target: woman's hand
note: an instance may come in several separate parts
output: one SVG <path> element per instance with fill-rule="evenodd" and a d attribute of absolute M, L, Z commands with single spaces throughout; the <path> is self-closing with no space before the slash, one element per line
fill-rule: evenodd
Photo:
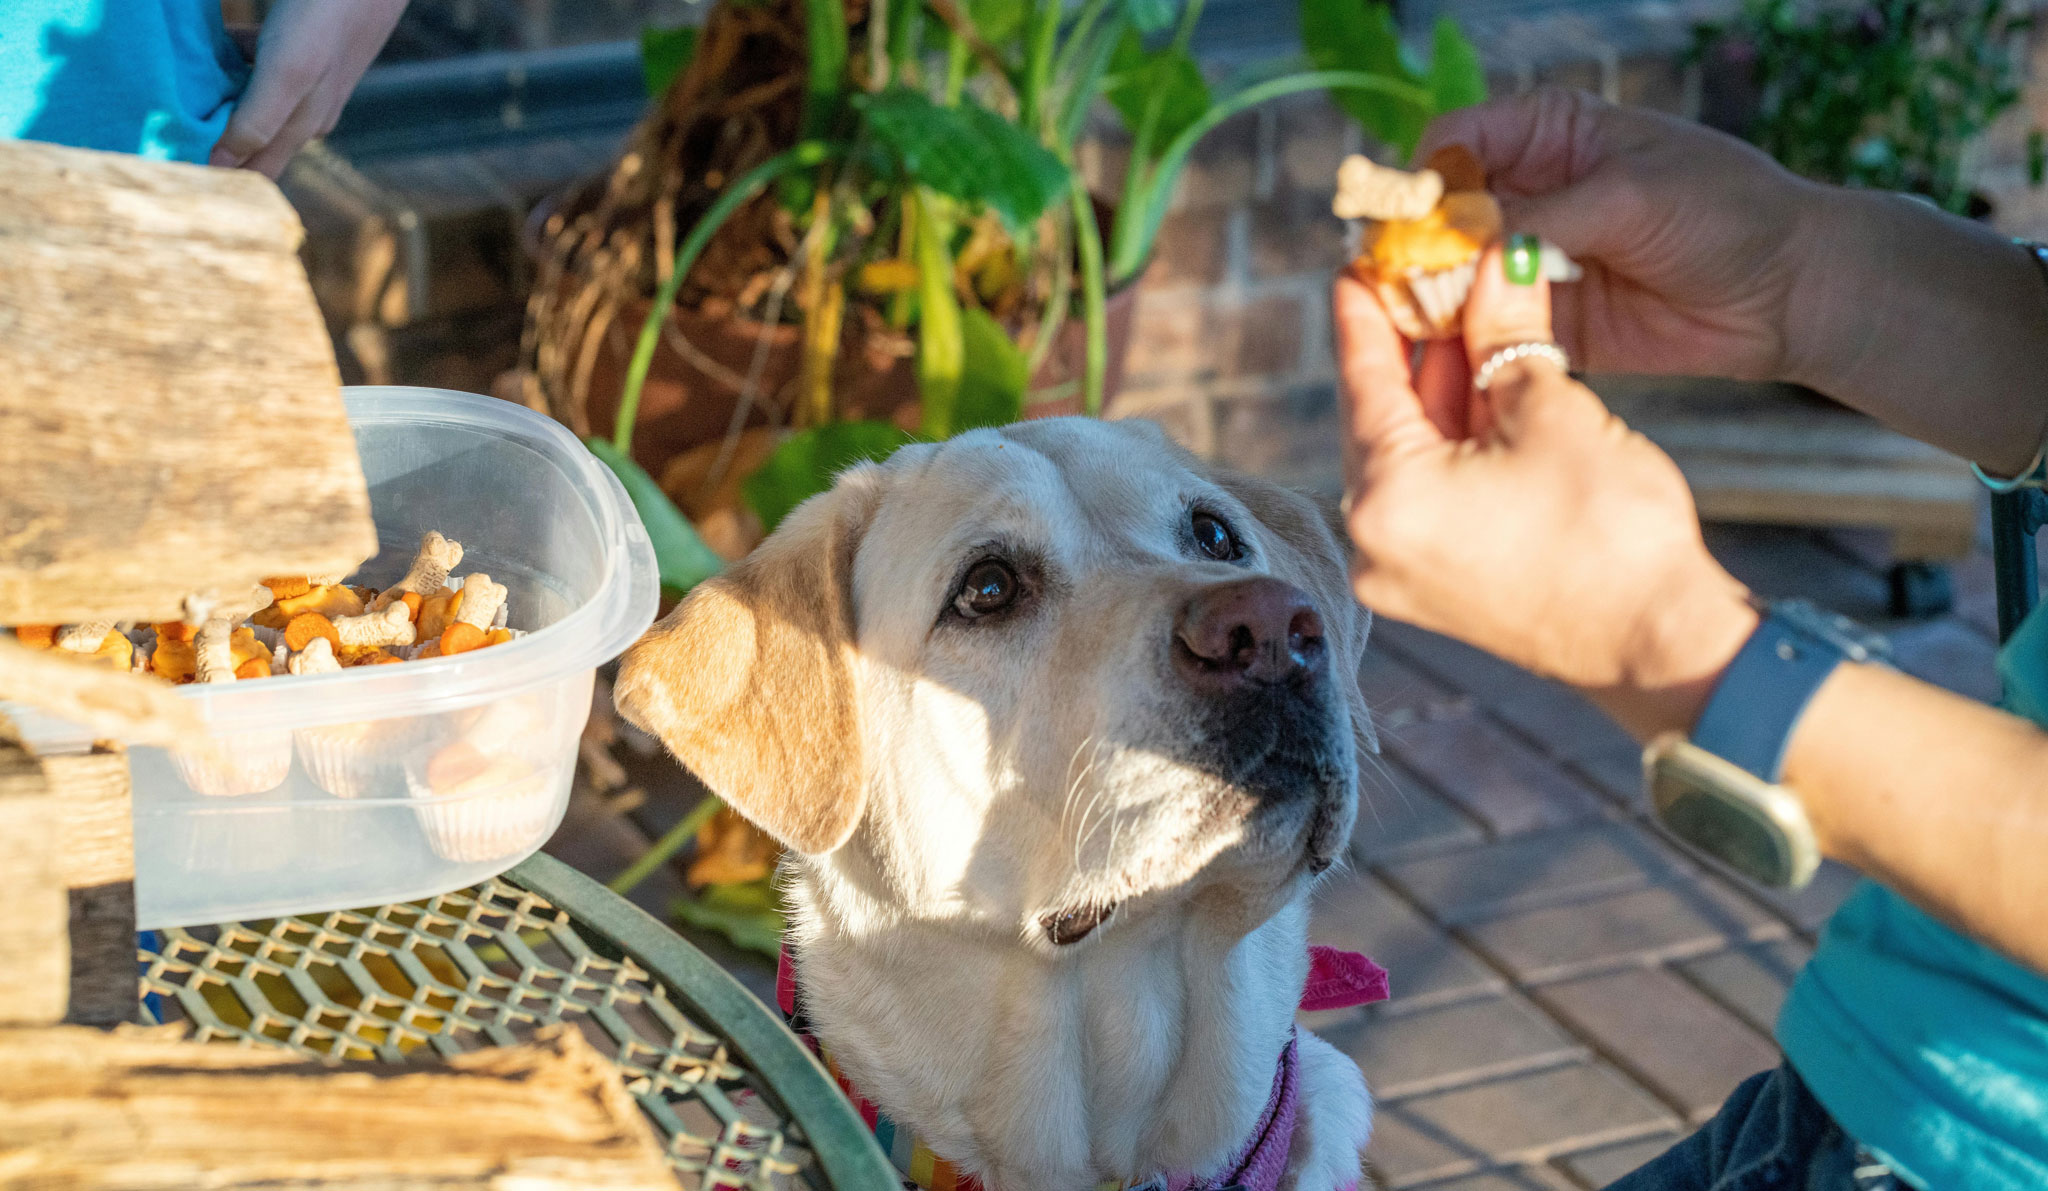
<path fill-rule="evenodd" d="M 257 40 L 251 79 L 209 161 L 213 166 L 250 168 L 276 179 L 292 156 L 306 141 L 332 130 L 348 98 L 389 37 L 405 7 L 405 0 L 280 0 L 270 9 Z"/>
<path fill-rule="evenodd" d="M 1536 233 L 1558 245 L 1585 268 L 1584 280 L 1558 290 L 1558 338 L 1589 371 L 1682 374 L 1796 382 L 1814 388 L 1899 430 L 2007 475 L 2025 469 L 2048 433 L 2048 406 L 2038 380 L 2039 362 L 2048 351 L 2048 285 L 2025 253 L 1988 226 L 1949 215 L 1906 196 L 1825 186 L 1798 179 L 1743 142 L 1672 117 L 1609 105 L 1582 93 L 1543 91 L 1448 114 L 1430 128 L 1422 148 L 1461 143 L 1480 157 L 1512 230 Z"/>
<path fill-rule="evenodd" d="M 1610 105 L 1582 92 L 1545 90 L 1445 115 L 1428 130 L 1423 151 L 1454 142 L 1470 148 L 1486 166 L 1489 187 L 1502 202 L 1510 229 L 1538 234 L 1578 260 L 1587 275 L 1557 293 L 1559 340 L 1589 370 L 1778 379 L 1794 374 L 1801 345 L 1791 341 L 1805 251 L 1815 243 L 1816 201 L 1826 190 L 1797 178 L 1750 145 L 1675 117 Z"/>
<path fill-rule="evenodd" d="M 1387 615 L 1459 638 L 1530 669 L 1581 687 L 1639 735 L 1691 726 L 1712 684 L 1757 623 L 1740 585 L 1722 570 L 1705 548 L 1688 487 L 1670 458 L 1609 414 L 1596 396 L 1545 360 L 1524 358 L 1498 369 L 1487 392 L 1474 392 L 1467 377 L 1503 346 L 1551 340 L 1548 287 L 1507 282 L 1497 246 L 1483 257 L 1465 317 L 1465 340 L 1430 343 L 1418 375 L 1410 376 L 1409 351 L 1371 290 L 1346 275 L 1336 284 L 1336 328 L 1347 419 L 1347 524 L 1354 546 L 1354 590 L 1362 602 Z"/>

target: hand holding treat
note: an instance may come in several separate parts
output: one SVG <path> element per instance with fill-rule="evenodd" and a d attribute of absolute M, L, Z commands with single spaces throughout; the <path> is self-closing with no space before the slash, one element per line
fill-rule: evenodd
<path fill-rule="evenodd" d="M 1341 165 L 1333 210 L 1340 218 L 1367 220 L 1364 249 L 1352 267 L 1360 279 L 1373 288 L 1399 331 L 1410 340 L 1455 338 L 1480 254 L 1502 234 L 1501 207 L 1485 189 L 1485 175 L 1477 159 L 1458 145 L 1434 153 L 1422 171 L 1409 172 L 1379 165 L 1355 154 Z"/>

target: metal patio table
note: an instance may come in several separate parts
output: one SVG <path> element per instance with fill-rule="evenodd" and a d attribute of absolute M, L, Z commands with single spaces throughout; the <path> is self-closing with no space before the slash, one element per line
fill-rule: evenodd
<path fill-rule="evenodd" d="M 279 1047 L 311 1057 L 403 1062 L 412 1053 L 452 1054 L 518 1042 L 546 1024 L 572 1021 L 615 1065 L 661 1139 L 681 1185 L 692 1190 L 894 1191 L 901 1185 L 871 1134 L 822 1067 L 780 1020 L 715 963 L 636 906 L 553 858 L 539 853 L 496 879 L 422 901 L 275 919 L 158 931 L 141 952 L 143 1018 L 151 1023 L 187 1021 L 194 1039 Z"/>

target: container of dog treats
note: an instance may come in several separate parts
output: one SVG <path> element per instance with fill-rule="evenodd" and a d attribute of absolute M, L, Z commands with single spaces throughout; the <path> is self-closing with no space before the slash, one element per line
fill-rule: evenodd
<path fill-rule="evenodd" d="M 264 917 L 407 900 L 456 889 L 504 871 L 538 849 L 562 819 L 598 665 L 624 651 L 653 621 L 659 593 L 651 543 L 618 480 L 559 424 L 509 402 L 446 391 L 383 387 L 344 390 L 379 537 L 379 554 L 354 575 L 269 579 L 251 596 L 226 596 L 211 625 L 130 628 L 135 667 L 178 678 L 209 732 L 172 749 L 133 747 L 137 915 L 142 928 Z M 75 730 L 13 707 L 30 742 L 45 753 L 88 744 Z"/>

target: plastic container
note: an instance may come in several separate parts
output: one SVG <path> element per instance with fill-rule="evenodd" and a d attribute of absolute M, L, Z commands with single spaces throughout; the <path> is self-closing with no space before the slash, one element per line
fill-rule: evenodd
<path fill-rule="evenodd" d="M 444 391 L 387 387 L 344 390 L 367 482 L 381 550 L 351 581 L 382 588 L 402 577 L 423 533 L 436 529 L 465 548 L 457 577 L 482 571 L 509 588 L 509 623 L 526 636 L 455 657 L 180 690 L 218 734 L 218 751 L 199 741 L 176 754 L 155 748 L 133 748 L 137 920 L 146 929 L 380 904 L 439 894 L 498 874 L 537 850 L 558 824 L 566 805 L 596 666 L 623 651 L 651 624 L 658 600 L 657 570 L 648 538 L 617 479 L 556 422 L 501 400 Z M 57 750 L 84 742 L 63 725 L 29 714 L 23 726 L 37 748 Z"/>

